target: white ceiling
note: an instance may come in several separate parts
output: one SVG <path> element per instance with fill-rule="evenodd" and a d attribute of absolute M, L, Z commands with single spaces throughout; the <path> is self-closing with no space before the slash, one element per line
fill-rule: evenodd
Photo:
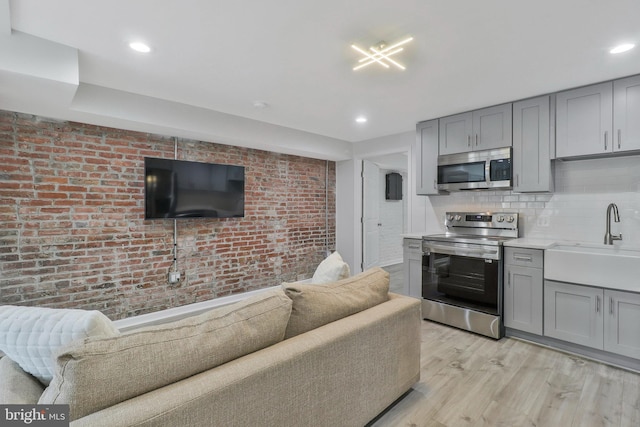
<path fill-rule="evenodd" d="M 640 46 L 627 54 L 612 56 L 607 52 L 612 46 L 628 40 L 640 44 L 640 0 L 544 0 L 528 1 L 506 0 L 324 0 L 320 1 L 264 0 L 135 0 L 90 1 L 86 0 L 3 0 L 8 5 L 12 30 L 78 49 L 79 84 L 71 105 L 61 106 L 55 116 L 75 120 L 83 109 L 87 120 L 103 124 L 146 130 L 153 117 L 145 119 L 106 112 L 100 98 L 125 93 L 149 96 L 150 105 L 196 107 L 193 111 L 219 113 L 217 121 L 237 116 L 285 128 L 300 131 L 293 137 L 323 136 L 312 143 L 334 145 L 336 150 L 316 156 L 336 159 L 347 155 L 342 142 L 356 142 L 412 130 L 419 121 L 623 76 L 640 73 Z M 365 48 L 383 41 L 391 43 L 409 35 L 415 38 L 395 59 L 407 66 L 407 70 L 385 69 L 374 65 L 358 71 L 351 70 L 361 56 L 350 47 L 353 42 Z M 134 39 L 146 40 L 154 50 L 144 56 L 130 50 L 127 44 Z M 215 132 L 203 128 L 198 137 L 215 139 Z M 166 125 L 166 131 L 179 132 L 188 125 Z M 367 124 L 357 124 L 354 120 L 359 114 L 369 117 Z M 252 105 L 258 100 L 268 103 L 268 108 L 257 109 Z M 20 110 L 32 108 L 24 100 Z"/>

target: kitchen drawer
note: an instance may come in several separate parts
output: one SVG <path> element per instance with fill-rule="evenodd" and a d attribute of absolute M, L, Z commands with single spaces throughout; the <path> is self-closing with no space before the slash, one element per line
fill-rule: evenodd
<path fill-rule="evenodd" d="M 533 249 L 509 247 L 505 247 L 504 253 L 505 259 L 505 264 L 512 265 L 535 268 L 543 268 L 543 250 L 539 249 Z"/>

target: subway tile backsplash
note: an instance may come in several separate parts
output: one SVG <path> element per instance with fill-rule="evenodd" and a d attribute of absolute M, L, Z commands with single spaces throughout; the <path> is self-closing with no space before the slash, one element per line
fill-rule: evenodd
<path fill-rule="evenodd" d="M 606 218 L 606 209 L 609 203 L 616 203 L 619 209 L 621 223 L 612 222 L 612 233 L 623 233 L 623 240 L 615 245 L 631 247 L 640 247 L 640 155 L 631 156 L 555 162 L 555 192 L 550 194 L 542 193 L 528 193 L 522 194 L 506 191 L 459 192 L 444 196 L 434 196 L 429 198 L 437 218 L 443 219 L 446 211 L 518 211 L 523 225 L 522 231 L 523 237 L 581 241 L 592 243 L 603 243 Z"/>

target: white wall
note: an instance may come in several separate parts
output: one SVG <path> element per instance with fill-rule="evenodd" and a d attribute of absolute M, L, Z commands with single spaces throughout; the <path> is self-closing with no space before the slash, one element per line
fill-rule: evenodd
<path fill-rule="evenodd" d="M 612 234 L 622 232 L 623 240 L 615 244 L 627 247 L 640 247 L 640 156 L 628 156 L 585 160 L 555 161 L 555 193 L 521 194 L 508 191 L 459 192 L 444 196 L 430 196 L 428 209 L 432 209 L 432 220 L 428 227 L 441 228 L 445 211 L 471 211 L 498 210 L 519 212 L 524 225 L 523 230 L 523 237 L 578 241 L 602 244 L 605 232 L 606 210 L 609 203 L 617 203 L 621 219 L 621 223 L 612 223 Z"/>

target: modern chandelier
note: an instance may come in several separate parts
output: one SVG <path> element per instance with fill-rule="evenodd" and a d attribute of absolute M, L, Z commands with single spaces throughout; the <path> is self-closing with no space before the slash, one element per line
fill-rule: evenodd
<path fill-rule="evenodd" d="M 391 56 L 396 54 L 405 49 L 401 46 L 413 40 L 413 37 L 409 37 L 401 41 L 390 46 L 386 46 L 386 42 L 381 42 L 374 46 L 370 47 L 368 51 L 359 47 L 354 44 L 350 45 L 354 49 L 365 56 L 358 61 L 359 64 L 353 68 L 354 71 L 375 63 L 379 64 L 385 68 L 390 68 L 390 64 L 391 64 L 405 71 L 405 66 L 392 59 Z"/>

